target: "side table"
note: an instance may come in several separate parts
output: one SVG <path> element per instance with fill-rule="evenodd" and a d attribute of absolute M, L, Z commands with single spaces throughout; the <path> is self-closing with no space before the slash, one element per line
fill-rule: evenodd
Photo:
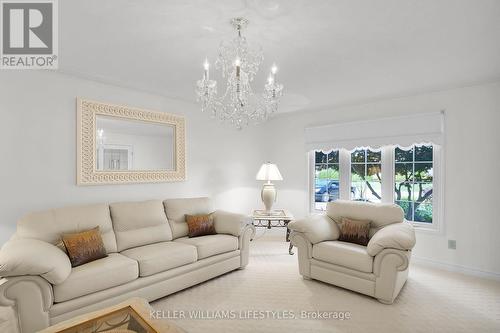
<path fill-rule="evenodd" d="M 289 239 L 290 231 L 288 227 L 288 223 L 293 220 L 293 215 L 287 210 L 280 209 L 278 210 L 272 210 L 271 212 L 267 212 L 264 210 L 254 210 L 252 215 L 254 222 L 254 226 L 259 227 L 267 227 L 269 230 L 273 227 L 286 227 L 286 234 L 285 241 L 290 242 L 289 247 L 289 254 L 292 255 L 294 254 L 292 250 L 293 246 Z"/>

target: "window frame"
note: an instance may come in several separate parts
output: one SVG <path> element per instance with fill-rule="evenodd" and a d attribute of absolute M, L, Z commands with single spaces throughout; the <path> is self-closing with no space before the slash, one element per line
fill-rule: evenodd
<path fill-rule="evenodd" d="M 356 149 L 362 149 L 380 150 L 382 154 L 381 161 L 382 175 L 382 196 L 381 203 L 395 203 L 394 182 L 395 184 L 395 159 L 394 152 L 396 145 L 388 145 L 377 148 L 365 147 L 358 147 L 352 150 L 343 149 L 343 148 L 338 149 L 339 153 L 339 200 L 351 200 L 351 195 L 350 191 L 351 183 L 351 152 Z M 431 223 L 427 222 L 409 221 L 417 231 L 421 231 L 433 233 L 440 233 L 444 232 L 444 228 L 443 224 L 444 218 L 444 166 L 444 146 L 430 143 L 417 143 L 411 146 L 418 145 L 433 145 L 433 179 L 432 183 L 433 189 L 433 220 Z M 316 209 L 315 202 L 315 152 L 319 150 L 313 150 L 308 153 L 309 167 L 309 198 L 310 202 L 309 207 L 310 213 L 316 214 L 326 212 L 323 210 Z"/>
<path fill-rule="evenodd" d="M 323 212 L 326 210 L 316 209 L 315 192 L 315 186 L 316 164 L 316 152 L 319 152 L 319 150 L 314 150 L 309 152 L 309 168 L 312 172 L 309 172 L 310 178 L 309 176 L 310 192 L 310 204 L 309 211 L 316 213 Z M 328 154 L 333 151 L 338 151 L 338 159 L 339 159 L 338 163 L 330 163 L 333 164 L 338 164 L 339 168 L 339 188 L 342 189 L 343 187 L 342 180 L 342 176 L 343 170 L 341 164 L 341 149 L 333 149 L 328 151 L 320 151 L 324 154 Z M 339 200 L 343 197 L 339 190 Z M 327 158 L 327 163 L 319 163 L 322 164 L 329 164 Z"/>

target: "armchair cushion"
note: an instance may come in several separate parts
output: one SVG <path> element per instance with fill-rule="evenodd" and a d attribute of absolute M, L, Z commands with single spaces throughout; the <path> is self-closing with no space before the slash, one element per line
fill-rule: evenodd
<path fill-rule="evenodd" d="M 288 224 L 288 228 L 294 231 L 303 233 L 306 237 L 312 244 L 316 244 L 323 241 L 330 240 L 338 240 L 340 232 L 337 223 L 327 216 L 325 215 L 312 215 L 309 217 L 304 219 L 298 220 L 293 221 Z"/>
<path fill-rule="evenodd" d="M 403 222 L 404 218 L 404 212 L 401 207 L 395 204 L 377 203 L 372 203 L 356 201 L 342 200 L 335 200 L 327 204 L 327 215 L 338 222 L 343 217 L 359 220 L 371 220 L 371 228 L 380 228 L 393 223 Z"/>
<path fill-rule="evenodd" d="M 213 213 L 215 228 L 217 234 L 227 234 L 235 236 L 240 236 L 245 226 L 253 223 L 251 217 L 247 216 L 247 215 L 228 212 L 226 211 L 218 210 Z"/>
<path fill-rule="evenodd" d="M 414 229 L 412 225 L 408 223 L 403 222 L 401 223 L 395 223 L 384 227 L 375 233 L 367 245 L 367 251 L 370 256 L 375 256 L 384 249 L 389 248 L 403 250 L 411 250 L 414 246 L 416 242 Z"/>
<path fill-rule="evenodd" d="M 373 257 L 367 254 L 366 247 L 358 244 L 340 241 L 325 241 L 314 245 L 313 244 L 312 257 L 318 260 L 338 265 L 362 272 L 371 273 L 373 268 Z"/>
<path fill-rule="evenodd" d="M 68 277 L 71 272 L 71 264 L 67 255 L 54 245 L 37 239 L 15 239 L 7 242 L 2 248 L 0 252 L 0 276 L 7 277 L 11 276 L 32 275 L 40 275 L 49 282 L 56 285 L 61 283 Z"/>

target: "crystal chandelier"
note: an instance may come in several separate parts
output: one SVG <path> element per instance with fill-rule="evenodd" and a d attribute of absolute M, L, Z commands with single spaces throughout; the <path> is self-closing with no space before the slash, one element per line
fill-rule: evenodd
<path fill-rule="evenodd" d="M 233 40 L 221 43 L 215 64 L 215 68 L 221 71 L 222 78 L 227 79 L 225 91 L 222 96 L 217 96 L 217 81 L 210 79 L 209 73 L 210 63 L 205 59 L 203 79 L 197 81 L 196 88 L 197 101 L 201 103 L 202 112 L 209 111 L 214 118 L 218 118 L 222 121 L 229 122 L 240 129 L 252 122 L 265 121 L 268 117 L 276 112 L 283 89 L 283 85 L 276 82 L 277 67 L 273 64 L 262 94 L 258 97 L 252 90 L 251 83 L 255 77 L 264 58 L 262 48 L 250 49 L 246 39 L 242 34 L 242 30 L 249 22 L 243 18 L 235 18 L 230 21 L 238 34 Z"/>

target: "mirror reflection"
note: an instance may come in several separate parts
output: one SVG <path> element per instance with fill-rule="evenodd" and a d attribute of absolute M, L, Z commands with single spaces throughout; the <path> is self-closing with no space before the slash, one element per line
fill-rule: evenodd
<path fill-rule="evenodd" d="M 174 126 L 166 124 L 153 123 L 116 117 L 96 115 L 96 167 L 98 171 L 126 171 L 157 170 L 174 170 L 174 155 L 175 151 L 174 132 Z"/>

